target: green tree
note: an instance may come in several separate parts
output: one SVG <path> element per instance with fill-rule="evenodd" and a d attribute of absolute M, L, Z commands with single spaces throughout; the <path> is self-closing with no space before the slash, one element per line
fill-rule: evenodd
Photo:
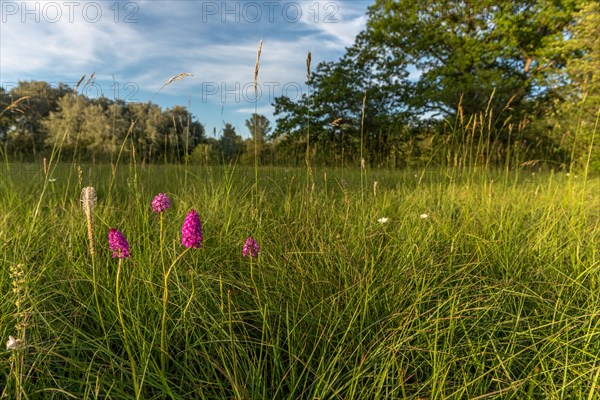
<path fill-rule="evenodd" d="M 319 64 L 307 83 L 311 93 L 304 93 L 296 102 L 286 97 L 276 98 L 274 103 L 277 126 L 272 138 L 278 139 L 278 148 L 294 155 L 297 160 L 300 154 L 306 151 L 306 139 L 312 144 L 312 156 L 324 164 L 357 161 L 362 138 L 364 157 L 378 164 L 388 151 L 392 132 L 391 127 L 399 128 L 409 122 L 410 116 L 401 100 L 409 96 L 408 89 L 398 82 L 374 79 L 373 71 L 355 47 L 337 62 L 324 62 Z"/>
<path fill-rule="evenodd" d="M 568 71 L 593 52 L 588 47 L 597 45 L 596 32 L 581 35 L 578 44 L 576 29 L 597 29 L 594 18 L 578 16 L 591 0 L 520 0 L 508 2 L 493 0 L 448 0 L 432 1 L 410 0 L 377 0 L 369 9 L 367 26 L 339 61 L 320 64 L 309 82 L 312 92 L 294 101 L 285 97 L 277 98 L 274 103 L 277 120 L 275 135 L 280 147 L 291 153 L 301 151 L 307 139 L 328 159 L 333 157 L 355 160 L 359 149 L 373 163 L 380 165 L 399 158 L 398 151 L 409 155 L 415 152 L 405 145 L 428 142 L 441 144 L 444 140 L 425 137 L 437 134 L 448 138 L 447 128 L 440 120 L 453 121 L 458 116 L 464 128 L 472 116 L 485 121 L 486 130 L 472 130 L 472 135 L 486 134 L 486 139 L 500 146 L 507 146 L 511 138 L 507 124 L 529 120 L 519 132 L 519 138 L 528 143 L 528 149 L 547 154 L 564 154 L 557 146 L 549 128 L 540 124 L 556 107 L 558 99 L 563 98 L 565 85 L 575 81 Z M 451 129 L 450 135 L 465 134 L 461 129 Z M 597 68 L 585 62 L 590 70 Z"/>
<path fill-rule="evenodd" d="M 162 129 L 163 119 L 163 114 L 161 109 L 158 105 L 149 102 L 145 103 L 129 103 L 127 116 L 128 120 L 128 130 L 131 130 L 132 138 L 137 147 L 137 152 L 142 160 L 153 161 L 164 160 L 164 142 Z"/>
<path fill-rule="evenodd" d="M 110 111 L 114 106 L 113 102 L 105 98 L 91 100 L 82 95 L 71 94 L 61 97 L 58 101 L 58 109 L 52 113 L 42 122 L 47 132 L 46 143 L 50 148 L 60 148 L 63 155 L 72 156 L 83 156 L 87 158 L 105 160 L 116 153 L 116 147 L 113 135 L 115 128 L 111 120 Z"/>
<path fill-rule="evenodd" d="M 7 92 L 3 89 L 2 111 L 4 115 L 0 119 L 0 136 L 6 150 L 16 156 L 25 156 L 31 158 L 35 157 L 44 152 L 45 135 L 46 133 L 42 122 L 51 112 L 56 110 L 58 106 L 58 99 L 64 95 L 73 92 L 66 85 L 60 84 L 55 87 L 46 82 L 40 81 L 21 81 Z M 19 106 L 7 108 L 6 107 L 14 102 Z"/>
<path fill-rule="evenodd" d="M 222 136 L 218 141 L 216 149 L 221 158 L 224 163 L 230 163 L 235 162 L 239 158 L 243 151 L 243 147 L 242 138 L 236 133 L 235 128 L 229 123 L 225 123 L 223 130 Z"/>
<path fill-rule="evenodd" d="M 6 144 L 8 132 L 12 124 L 12 119 L 10 116 L 11 108 L 16 107 L 13 105 L 11 105 L 10 97 L 4 88 L 0 85 L 0 147 L 5 153 L 6 149 Z"/>
<path fill-rule="evenodd" d="M 406 69 L 415 67 L 421 73 L 414 84 L 414 92 L 409 104 L 420 112 L 435 112 L 444 115 L 453 115 L 460 105 L 467 116 L 486 111 L 490 97 L 494 93 L 493 109 L 496 116 L 510 104 L 513 113 L 542 113 L 547 101 L 556 95 L 552 83 L 565 67 L 567 55 L 559 44 L 569 39 L 565 34 L 583 0 L 546 1 L 536 0 L 499 1 L 495 0 L 448 0 L 432 1 L 410 0 L 378 0 L 370 7 L 367 28 L 358 38 L 357 46 L 381 76 L 406 78 Z"/>
<path fill-rule="evenodd" d="M 266 138 L 268 138 L 272 131 L 271 122 L 264 116 L 253 112 L 253 115 L 244 122 L 250 134 L 250 138 L 244 141 L 244 151 L 242 159 L 242 163 L 250 165 L 254 163 L 255 153 L 258 157 L 258 161 L 262 162 L 269 156 L 266 153 Z"/>
<path fill-rule="evenodd" d="M 126 103 L 122 101 L 114 102 L 103 97 L 92 100 L 80 95 L 73 95 L 61 97 L 58 102 L 59 106 L 57 112 L 52 112 L 44 122 L 48 135 L 46 142 L 49 146 L 59 146 L 63 152 L 87 157 L 114 160 L 119 153 L 125 158 L 134 154 L 143 160 L 152 161 L 178 162 L 193 151 L 194 147 L 203 140 L 204 128 L 185 107 L 177 106 L 162 111 L 159 106 L 149 103 Z"/>
<path fill-rule="evenodd" d="M 88 100 L 83 95 L 72 94 L 61 97 L 58 101 L 58 109 L 50 114 L 42 123 L 47 133 L 45 140 L 46 145 L 52 148 L 59 148 L 63 154 L 70 155 L 75 155 L 80 152 L 85 150 L 89 144 L 89 139 L 83 132 L 85 124 L 84 112 L 88 104 Z"/>
<path fill-rule="evenodd" d="M 253 113 L 253 115 L 245 121 L 245 125 L 250 133 L 252 139 L 257 141 L 258 143 L 263 144 L 265 143 L 265 139 L 269 136 L 272 130 L 271 123 L 264 115 Z"/>
<path fill-rule="evenodd" d="M 563 147 L 568 151 L 574 152 L 574 160 L 582 164 L 586 163 L 590 154 L 592 169 L 600 170 L 600 133 L 595 125 L 600 111 L 600 3 L 593 1 L 588 1 L 575 16 L 575 20 L 569 30 L 571 39 L 562 43 L 563 51 L 571 54 L 566 63 L 566 69 L 567 77 L 559 87 L 560 96 L 555 100 L 555 108 L 556 112 L 551 115 L 547 122 L 553 126 Z"/>
<path fill-rule="evenodd" d="M 105 97 L 100 97 L 96 99 L 90 100 L 84 110 L 84 123 L 83 140 L 86 145 L 85 150 L 95 159 L 107 160 L 114 161 L 118 153 L 121 149 L 121 145 L 125 137 L 127 130 L 130 125 L 128 119 L 128 109 L 126 105 L 123 101 L 119 100 L 115 102 Z M 129 148 L 127 145 L 124 150 Z"/>
<path fill-rule="evenodd" d="M 185 107 L 179 106 L 175 106 L 166 110 L 162 114 L 160 124 L 158 127 L 158 145 L 163 149 L 158 151 L 166 161 L 179 162 L 183 160 L 183 158 L 191 153 L 197 144 L 202 142 L 204 135 L 204 128 Z"/>

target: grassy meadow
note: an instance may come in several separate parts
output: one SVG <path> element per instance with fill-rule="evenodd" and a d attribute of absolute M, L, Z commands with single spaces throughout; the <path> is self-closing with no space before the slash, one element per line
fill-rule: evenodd
<path fill-rule="evenodd" d="M 205 167 L 194 166 L 59 164 L 45 168 L 40 164 L 1 164 L 0 187 L 0 336 L 18 341 L 14 348 L 0 350 L 0 396 L 9 399 L 586 399 L 600 399 L 600 179 L 582 174 L 533 169 L 443 168 L 396 171 L 364 169 Z M 195 209 L 202 220 L 204 239 L 202 248 L 185 250 L 181 243 L 181 227 L 188 210 Z M 97 191 L 93 231 L 95 256 L 90 254 L 86 220 L 79 198 L 83 187 L 90 185 Z M 112 258 L 106 237 L 111 226 L 123 232 L 131 247 L 131 259 Z M 173 205 L 161 215 L 151 212 L 151 201 L 160 191 L 168 194 Z M 258 258 L 241 257 L 246 237 L 253 236 L 261 247 Z"/>

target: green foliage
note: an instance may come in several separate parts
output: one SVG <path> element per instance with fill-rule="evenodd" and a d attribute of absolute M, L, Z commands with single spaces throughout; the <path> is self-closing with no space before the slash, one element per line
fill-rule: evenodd
<path fill-rule="evenodd" d="M 259 163 L 263 164 L 273 157 L 272 156 L 269 151 L 273 148 L 270 146 L 266 146 L 266 139 L 270 137 L 272 129 L 270 120 L 263 115 L 253 113 L 253 115 L 245 121 L 245 125 L 251 137 L 244 141 L 244 150 L 241 159 L 242 164 L 246 165 L 250 165 L 254 164 L 255 154 L 258 158 Z"/>
<path fill-rule="evenodd" d="M 278 118 L 274 138 L 282 138 L 282 147 L 291 146 L 305 148 L 307 139 L 316 146 L 314 158 L 318 161 L 327 165 L 338 165 L 356 160 L 360 152 L 360 142 L 359 138 L 361 131 L 365 134 L 365 152 L 372 162 L 377 162 L 386 147 L 390 144 L 390 136 L 408 120 L 406 114 L 399 110 L 393 94 L 394 87 L 383 82 L 375 83 L 369 73 L 363 68 L 357 67 L 356 63 L 360 62 L 355 55 L 349 54 L 337 62 L 324 62 L 319 64 L 308 82 L 307 94 L 303 94 L 297 102 L 293 102 L 289 98 L 281 97 L 275 99 L 275 114 Z"/>
<path fill-rule="evenodd" d="M 294 152 L 312 142 L 316 161 L 320 151 L 326 161 L 341 157 L 336 164 L 357 161 L 361 141 L 368 161 L 375 165 L 389 165 L 400 156 L 409 164 L 419 159 L 406 159 L 416 152 L 412 146 L 426 136 L 429 142 L 440 142 L 438 135 L 446 136 L 450 125 L 451 135 L 463 135 L 463 129 L 485 120 L 484 138 L 474 137 L 473 143 L 490 140 L 500 145 L 501 154 L 510 154 L 512 132 L 518 130 L 522 144 L 527 143 L 529 159 L 543 159 L 562 164 L 588 158 L 595 117 L 600 106 L 595 73 L 598 69 L 598 3 L 587 0 L 550 1 L 532 0 L 501 2 L 495 0 L 465 1 L 377 0 L 369 9 L 367 26 L 339 61 L 320 64 L 308 83 L 309 93 L 296 101 L 284 97 L 275 99 L 275 113 L 278 117 L 276 135 L 285 151 Z M 577 128 L 581 140 L 560 140 L 582 121 L 587 128 Z M 452 136 L 447 142 L 456 143 L 461 138 Z M 585 96 L 585 106 L 578 108 Z"/>
<path fill-rule="evenodd" d="M 253 115 L 245 121 L 245 125 L 249 132 L 251 136 L 252 141 L 255 141 L 259 144 L 264 144 L 266 139 L 270 136 L 272 130 L 271 123 L 264 115 L 253 113 Z"/>
<path fill-rule="evenodd" d="M 221 137 L 218 141 L 216 147 L 217 152 L 224 164 L 231 164 L 236 162 L 241 155 L 244 149 L 241 137 L 236 133 L 235 128 L 229 123 L 225 123 Z"/>
<path fill-rule="evenodd" d="M 58 100 L 73 91 L 67 86 L 62 84 L 55 87 L 46 82 L 36 81 L 21 81 L 7 92 L 4 88 L 0 88 L 0 143 L 5 153 L 22 158 L 31 159 L 44 152 L 45 134 L 43 127 L 44 120 L 54 111 L 58 108 Z"/>
<path fill-rule="evenodd" d="M 590 1 L 582 7 L 575 16 L 575 22 L 570 31 L 572 36 L 570 40 L 562 44 L 563 51 L 575 55 L 567 60 L 565 70 L 568 78 L 559 87 L 560 96 L 555 105 L 555 111 L 549 118 L 564 147 L 572 150 L 575 160 L 580 165 L 587 165 L 589 157 L 590 167 L 600 172 L 600 139 L 598 135 L 598 120 L 600 113 L 600 6 L 598 2 Z"/>
<path fill-rule="evenodd" d="M 113 101 L 103 97 L 94 99 L 75 93 L 62 84 L 55 90 L 47 82 L 20 82 L 18 86 L 9 92 L 0 91 L 0 142 L 5 153 L 14 157 L 34 157 L 48 154 L 53 148 L 60 148 L 63 156 L 87 159 L 115 160 L 119 155 L 136 154 L 141 160 L 155 161 L 181 162 L 204 138 L 204 128 L 186 108 L 177 106 L 163 110 L 157 105 L 149 103 L 127 103 L 121 100 Z"/>
<path fill-rule="evenodd" d="M 422 72 L 416 82 L 411 104 L 419 110 L 434 111 L 451 116 L 460 106 L 467 115 L 478 114 L 486 109 L 489 97 L 494 92 L 495 115 L 508 105 L 516 112 L 536 112 L 536 100 L 554 96 L 547 81 L 562 71 L 566 60 L 564 52 L 558 51 L 560 43 L 566 40 L 564 32 L 573 20 L 573 14 L 580 2 L 574 0 L 555 2 L 525 0 L 505 2 L 491 0 L 475 1 L 430 1 L 404 0 L 400 1 L 378 0 L 370 9 L 367 30 L 357 39 L 361 49 L 373 47 L 368 53 L 376 67 L 388 75 L 412 65 Z"/>

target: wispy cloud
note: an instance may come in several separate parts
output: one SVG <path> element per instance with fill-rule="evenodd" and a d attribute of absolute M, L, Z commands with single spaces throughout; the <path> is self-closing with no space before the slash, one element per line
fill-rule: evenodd
<path fill-rule="evenodd" d="M 264 40 L 259 78 L 263 94 L 259 102 L 260 112 L 271 115 L 273 97 L 282 95 L 285 84 L 303 88 L 305 77 L 306 52 L 311 51 L 314 66 L 321 61 L 338 59 L 344 52 L 344 47 L 350 46 L 366 22 L 365 11 L 372 0 L 341 1 L 215 2 L 143 0 L 134 2 L 104 2 L 80 1 L 74 10 L 67 10 L 67 2 L 3 2 L 0 42 L 0 83 L 4 85 L 19 80 L 32 79 L 53 82 L 75 82 L 82 75 L 96 71 L 96 81 L 102 86 L 104 95 L 111 94 L 110 86 L 135 85 L 136 95 L 128 100 L 147 101 L 151 98 L 166 107 L 192 99 L 192 112 L 209 125 L 221 125 L 220 113 L 215 111 L 225 103 L 226 116 L 236 120 L 238 125 L 243 124 L 242 114 L 253 111 L 253 92 L 247 88 L 245 93 L 234 93 L 252 82 L 258 42 Z M 160 95 L 153 97 L 168 78 L 181 72 L 191 72 L 194 76 L 163 88 Z M 51 3 L 58 5 L 63 14 L 59 18 L 44 6 Z M 207 96 L 208 85 L 218 85 L 218 92 Z M 94 21 L 94 7 L 101 6 L 101 16 Z M 6 9 L 8 3 L 15 5 L 18 9 Z"/>
<path fill-rule="evenodd" d="M 366 11 L 366 6 L 364 2 L 348 1 L 327 1 L 321 0 L 310 2 L 302 2 L 303 12 L 301 22 L 309 26 L 316 31 L 321 33 L 322 36 L 332 38 L 336 46 L 340 46 L 347 47 L 352 45 L 356 36 L 363 30 L 367 22 Z"/>

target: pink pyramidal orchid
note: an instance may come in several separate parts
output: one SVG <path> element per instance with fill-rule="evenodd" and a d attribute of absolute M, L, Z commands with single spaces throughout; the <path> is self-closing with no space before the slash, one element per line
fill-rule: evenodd
<path fill-rule="evenodd" d="M 257 243 L 254 238 L 251 236 L 246 239 L 246 240 L 242 250 L 242 254 L 244 257 L 248 257 L 254 258 L 258 256 L 259 252 L 259 247 Z"/>
<path fill-rule="evenodd" d="M 117 257 L 121 259 L 126 258 L 130 258 L 130 248 L 128 243 L 125 237 L 121 232 L 114 228 L 110 228 L 108 235 L 109 245 L 110 250 L 113 252 L 112 256 L 113 258 Z"/>
<path fill-rule="evenodd" d="M 159 194 L 155 196 L 153 200 L 151 205 L 152 207 L 152 211 L 155 213 L 161 213 L 171 207 L 171 203 L 169 197 L 164 193 L 159 193 Z"/>
<path fill-rule="evenodd" d="M 181 239 L 182 245 L 188 248 L 201 248 L 203 240 L 202 225 L 200 219 L 196 211 L 192 209 L 188 213 L 184 221 L 182 228 L 182 235 Z"/>

